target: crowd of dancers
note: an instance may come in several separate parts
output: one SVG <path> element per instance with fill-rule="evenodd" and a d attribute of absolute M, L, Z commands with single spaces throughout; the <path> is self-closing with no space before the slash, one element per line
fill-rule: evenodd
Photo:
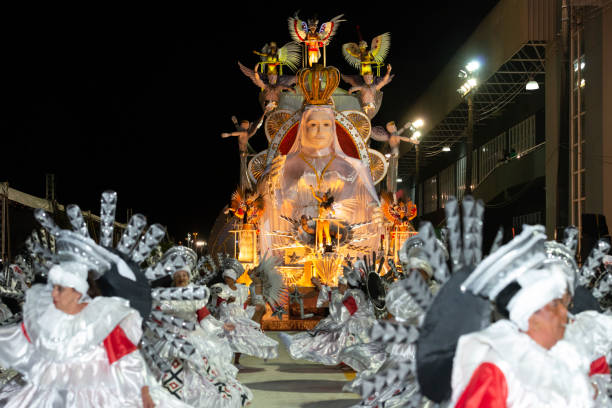
<path fill-rule="evenodd" d="M 381 265 L 365 257 L 346 264 L 335 288 L 312 279 L 318 292 L 317 307 L 327 307 L 330 313 L 311 330 L 291 335 L 282 332 L 279 337 L 292 359 L 348 367 L 358 373 L 344 390 L 362 395 L 363 400 L 355 407 L 611 407 L 609 358 L 612 347 L 612 318 L 602 305 L 612 280 L 601 264 L 610 245 L 601 240 L 579 269 L 575 256 L 577 230 L 568 227 L 564 242 L 548 241 L 541 226 L 525 226 L 521 233 L 504 244 L 500 233 L 485 257 L 482 250 L 483 205 L 466 196 L 461 206 L 452 198 L 446 205 L 447 229 L 441 241 L 430 223 L 422 223 L 418 234 L 405 241 L 399 253 L 401 264 L 382 280 L 386 288 L 383 311 L 368 289 L 368 276 L 379 273 Z M 157 223 L 147 228 L 144 216 L 133 216 L 117 245 L 113 247 L 113 224 L 117 194 L 106 191 L 102 197 L 101 226 L 97 242 L 91 237 L 77 205 L 66 208 L 72 229 L 62 229 L 42 210 L 34 214 L 44 229 L 33 233 L 27 242 L 28 253 L 4 268 L 0 284 L 0 403 L 7 407 L 247 407 L 253 400 L 253 393 L 237 379 L 242 354 L 270 361 L 278 357 L 278 343 L 260 329 L 267 304 L 277 308 L 283 287 L 274 258 L 265 256 L 259 265 L 247 273 L 252 283 L 248 286 L 236 282 L 246 272 L 237 260 L 226 255 L 200 257 L 188 247 L 172 247 L 160 256 L 151 254 L 165 235 Z"/>

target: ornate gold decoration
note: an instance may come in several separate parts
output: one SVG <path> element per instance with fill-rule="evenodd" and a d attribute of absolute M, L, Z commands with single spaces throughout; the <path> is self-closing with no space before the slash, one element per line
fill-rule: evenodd
<path fill-rule="evenodd" d="M 387 171 L 388 164 L 384 156 L 378 150 L 368 149 L 369 156 L 370 162 L 370 167 L 372 178 L 375 184 L 379 183 L 385 176 Z"/>
<path fill-rule="evenodd" d="M 298 284 L 304 274 L 304 266 L 279 266 L 278 270 L 282 276 L 284 284 L 289 287 Z"/>
<path fill-rule="evenodd" d="M 342 112 L 353 124 L 359 133 L 363 140 L 366 144 L 371 134 L 371 123 L 367 115 L 366 116 L 363 112 L 351 110 L 352 111 L 344 111 Z"/>
<path fill-rule="evenodd" d="M 318 65 L 312 68 L 304 68 L 297 73 L 297 83 L 304 96 L 304 103 L 307 105 L 332 105 L 333 103 L 331 96 L 340 83 L 340 71 L 334 67 L 323 67 Z"/>
<path fill-rule="evenodd" d="M 338 276 L 341 272 L 341 265 L 345 257 L 337 253 L 326 253 L 324 254 L 318 254 L 312 261 L 315 268 L 317 276 L 318 276 L 323 284 L 330 285 L 336 285 Z"/>
<path fill-rule="evenodd" d="M 281 127 L 294 113 L 290 111 L 286 110 L 276 110 L 270 114 L 266 120 L 264 130 L 269 143 L 272 140 Z"/>
<path fill-rule="evenodd" d="M 256 184 L 266 168 L 267 150 L 264 150 L 253 157 L 248 164 L 248 172 L 252 182 Z"/>

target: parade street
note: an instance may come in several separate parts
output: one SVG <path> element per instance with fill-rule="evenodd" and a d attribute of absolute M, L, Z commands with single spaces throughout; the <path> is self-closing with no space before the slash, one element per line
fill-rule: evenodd
<path fill-rule="evenodd" d="M 292 360 L 285 347 L 279 347 L 279 355 L 277 359 L 266 362 L 256 358 L 245 356 L 241 359 L 241 363 L 244 367 L 238 375 L 238 380 L 252 390 L 254 397 L 251 407 L 258 408 L 296 407 L 305 408 L 343 408 L 353 406 L 361 401 L 357 394 L 343 392 L 341 388 L 356 376 L 353 371 L 311 363 L 303 360 L 299 361 Z M 278 332 L 266 332 L 267 335 L 280 342 Z"/>

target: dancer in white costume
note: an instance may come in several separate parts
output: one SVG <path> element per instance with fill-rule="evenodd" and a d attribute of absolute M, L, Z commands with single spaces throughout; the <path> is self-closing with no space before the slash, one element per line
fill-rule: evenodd
<path fill-rule="evenodd" d="M 230 323 L 223 324 L 211 315 L 207 307 L 208 296 L 201 299 L 187 300 L 163 300 L 153 303 L 155 307 L 179 319 L 194 323 L 195 330 L 175 329 L 177 334 L 195 347 L 195 352 L 186 359 L 172 359 L 172 371 L 164 375 L 163 383 L 172 393 L 183 401 L 195 407 L 239 408 L 249 405 L 253 397 L 251 391 L 236 380 L 237 370 L 232 364 L 233 353 L 226 336 L 226 332 L 233 330 L 234 326 Z M 187 262 L 185 266 L 173 273 L 174 287 L 185 287 L 189 286 L 209 292 L 207 288 L 191 285 L 191 270 L 195 265 L 195 252 L 192 263 Z M 190 248 L 175 247 L 166 252 L 193 252 Z"/>
<path fill-rule="evenodd" d="M 242 266 L 235 258 L 226 258 L 222 267 L 224 283 L 219 283 L 212 286 L 215 301 L 218 311 L 218 318 L 225 324 L 232 324 L 235 328 L 226 334 L 232 349 L 237 355 L 235 362 L 239 367 L 239 352 L 264 359 L 272 359 L 278 356 L 278 342 L 268 337 L 262 332 L 260 324 L 252 320 L 253 315 L 263 307 L 263 298 L 260 294 L 256 294 L 253 286 L 251 296 L 249 298 L 249 287 L 235 282 L 244 271 Z"/>
<path fill-rule="evenodd" d="M 454 360 L 452 378 L 453 395 L 452 404 L 457 407 L 479 406 L 506 407 L 582 407 L 602 406 L 594 401 L 597 393 L 588 378 L 590 359 L 571 343 L 563 339 L 567 320 L 567 308 L 562 299 L 568 288 L 567 280 L 559 263 L 547 263 L 544 247 L 545 236 L 541 226 L 524 226 L 522 233 L 483 260 L 462 285 L 465 289 L 495 301 L 500 312 L 509 318 L 498 321 L 482 331 L 462 336 L 459 340 Z"/>
<path fill-rule="evenodd" d="M 405 277 L 409 277 L 418 281 L 422 280 L 421 284 L 426 283 L 427 290 L 435 294 L 439 288 L 439 283 L 433 279 L 433 269 L 429 259 L 430 255 L 426 249 L 424 240 L 417 234 L 407 239 L 400 250 L 399 255 Z M 395 321 L 419 327 L 424 319 L 426 310 L 420 306 L 406 288 L 407 279 L 395 281 L 390 287 L 385 299 L 385 306 Z M 343 390 L 350 392 L 359 392 L 364 381 L 378 370 L 383 371 L 391 368 L 399 363 L 406 363 L 416 360 L 416 344 L 407 342 L 399 343 L 382 344 L 386 352 L 386 359 L 382 365 L 360 372 L 352 382 L 344 386 Z M 383 407 L 394 408 L 404 406 L 418 390 L 418 385 L 415 378 L 412 383 L 393 384 L 375 393 L 369 398 L 361 402 L 360 407 Z M 444 255 L 447 261 L 448 253 L 442 242 L 436 239 L 434 244 Z M 431 402 L 422 402 L 420 406 L 429 407 Z"/>
<path fill-rule="evenodd" d="M 151 408 L 155 406 L 182 407 L 187 406 L 166 393 L 149 374 L 146 364 L 137 348 L 142 332 L 140 327 L 142 320 L 138 312 L 130 307 L 127 300 L 111 297 L 88 298 L 87 266 L 77 262 L 64 262 L 49 269 L 49 285 L 35 285 L 27 292 L 23 311 L 24 319 L 21 324 L 0 328 L 0 365 L 13 367 L 24 375 L 28 383 L 9 398 L 6 407 L 142 407 Z"/>
<path fill-rule="evenodd" d="M 575 347 L 590 363 L 588 370 L 589 379 L 598 390 L 597 406 L 612 406 L 612 402 L 607 397 L 612 384 L 609 365 L 612 349 L 612 316 L 591 309 L 596 309 L 598 305 L 595 295 L 604 287 L 595 284 L 593 292 L 585 288 L 590 287 L 591 279 L 596 277 L 595 269 L 599 267 L 603 255 L 610 250 L 610 245 L 607 241 L 601 240 L 597 243 L 580 269 L 575 259 L 575 250 L 577 246 L 577 238 L 578 230 L 574 227 L 568 227 L 565 231 L 565 237 L 562 243 L 554 241 L 547 241 L 545 245 L 548 263 L 558 265 L 564 273 L 567 280 L 568 291 L 564 297 L 564 303 L 574 305 L 572 309 L 575 315 L 568 313 L 568 322 L 565 328 L 564 339 Z"/>
<path fill-rule="evenodd" d="M 329 316 L 321 320 L 312 331 L 296 334 L 292 336 L 281 332 L 280 337 L 293 359 L 303 359 L 327 365 L 335 365 L 342 362 L 358 370 L 363 368 L 352 359 L 353 353 L 370 356 L 366 365 L 381 364 L 384 359 L 384 354 L 376 353 L 361 349 L 369 344 L 369 331 L 376 320 L 371 304 L 363 292 L 359 288 L 359 277 L 352 274 L 353 269 L 345 268 L 345 274 L 338 279 L 338 289 L 332 289 L 325 285 L 321 285 L 320 281 L 313 279 L 313 283 L 319 287 L 319 297 L 316 305 L 320 307 L 329 301 Z M 344 349 L 353 346 L 352 351 L 341 353 Z M 357 269 L 361 261 L 354 265 Z M 347 360 L 343 362 L 341 355 Z M 359 360 L 364 361 L 363 357 Z"/>

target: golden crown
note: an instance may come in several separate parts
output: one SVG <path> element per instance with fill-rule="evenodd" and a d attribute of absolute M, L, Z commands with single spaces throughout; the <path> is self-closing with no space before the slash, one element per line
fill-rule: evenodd
<path fill-rule="evenodd" d="M 340 71 L 333 66 L 325 67 L 317 65 L 311 68 L 303 68 L 296 74 L 297 78 L 297 83 L 304 96 L 304 103 L 307 105 L 332 105 L 333 103 L 331 96 L 340 83 Z"/>

